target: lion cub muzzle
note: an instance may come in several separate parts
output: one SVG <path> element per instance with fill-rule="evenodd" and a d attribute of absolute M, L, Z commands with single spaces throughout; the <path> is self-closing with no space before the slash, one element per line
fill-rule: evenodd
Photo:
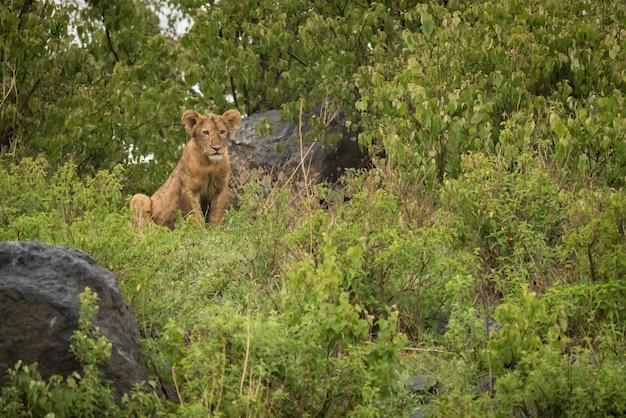
<path fill-rule="evenodd" d="M 208 154 L 209 159 L 213 161 L 218 161 L 222 160 L 223 157 L 226 152 L 222 147 L 216 147 L 218 148 L 213 147 L 214 153 L 210 154 Z M 207 155 L 206 152 L 205 155 Z"/>

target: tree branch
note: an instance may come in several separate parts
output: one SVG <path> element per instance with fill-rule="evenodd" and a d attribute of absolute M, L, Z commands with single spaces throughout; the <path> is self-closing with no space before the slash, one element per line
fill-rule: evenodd
<path fill-rule="evenodd" d="M 234 82 L 234 77 L 233 79 L 232 73 L 229 77 L 231 90 L 233 97 L 235 107 L 239 108 L 238 103 L 236 89 Z"/>
<path fill-rule="evenodd" d="M 120 62 L 119 57 L 116 51 L 113 46 L 110 32 L 106 24 L 105 13 L 104 9 L 101 10 L 102 16 L 102 22 L 104 26 L 107 40 L 109 48 L 114 56 L 116 62 Z"/>
<path fill-rule="evenodd" d="M 304 66 L 306 67 L 309 65 L 306 63 L 297 56 L 291 52 L 289 51 L 287 51 L 287 54 Z"/>
<path fill-rule="evenodd" d="M 39 78 L 33 85 L 31 89 L 28 92 L 25 97 L 21 102 L 18 108 L 22 111 L 25 109 L 31 97 L 36 89 L 43 79 L 44 78 Z M 16 97 L 16 105 L 17 103 L 17 95 Z"/>
<path fill-rule="evenodd" d="M 21 29 L 22 23 L 23 23 L 22 16 L 30 11 L 32 7 L 34 0 L 26 0 L 22 6 L 19 16 L 20 22 L 18 26 L 18 30 Z"/>

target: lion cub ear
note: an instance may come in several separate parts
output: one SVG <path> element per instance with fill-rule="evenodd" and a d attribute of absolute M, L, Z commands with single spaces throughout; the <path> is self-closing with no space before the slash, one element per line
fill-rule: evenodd
<path fill-rule="evenodd" d="M 241 115 L 239 111 L 235 109 L 232 109 L 225 112 L 221 117 L 221 118 L 228 128 L 230 134 L 236 130 L 241 119 Z"/>
<path fill-rule="evenodd" d="M 201 114 L 194 110 L 187 110 L 183 112 L 181 120 L 184 125 L 186 131 L 191 137 L 192 135 L 194 126 L 198 123 L 198 121 L 201 116 Z"/>

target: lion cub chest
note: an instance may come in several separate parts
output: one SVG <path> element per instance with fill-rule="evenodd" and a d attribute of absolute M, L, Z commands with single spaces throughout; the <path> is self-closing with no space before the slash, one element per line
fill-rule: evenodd
<path fill-rule="evenodd" d="M 212 166 L 210 170 L 207 171 L 203 177 L 195 186 L 194 191 L 197 195 L 203 212 L 207 212 L 211 204 L 222 194 L 228 194 L 228 186 L 230 167 L 227 162 L 223 162 L 217 166 Z"/>
<path fill-rule="evenodd" d="M 184 183 L 181 192 L 190 192 L 203 198 L 210 199 L 215 195 L 222 192 L 226 188 L 228 184 L 230 172 L 230 166 L 229 159 L 227 154 L 223 155 L 218 159 L 212 158 L 204 155 L 194 141 L 189 141 L 184 150 L 183 155 L 187 154 L 185 158 L 181 160 L 182 165 L 181 170 L 184 174 L 181 177 Z"/>

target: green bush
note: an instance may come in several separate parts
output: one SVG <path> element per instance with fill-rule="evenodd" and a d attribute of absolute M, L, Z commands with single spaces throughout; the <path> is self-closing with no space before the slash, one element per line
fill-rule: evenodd
<path fill-rule="evenodd" d="M 367 315 L 360 306 L 350 303 L 346 288 L 351 276 L 348 266 L 360 263 L 360 254 L 356 248 L 341 258 L 336 258 L 334 247 L 322 248 L 326 262 L 315 269 L 310 263 L 303 263 L 296 268 L 280 293 L 280 312 L 272 315 L 239 311 L 228 303 L 196 309 L 177 321 L 170 319 L 163 329 L 163 335 L 150 343 L 150 349 L 161 354 L 157 371 L 170 379 L 180 398 L 181 413 L 193 415 L 207 409 L 229 416 L 250 415 L 306 416 L 321 415 L 361 416 L 365 413 L 379 415 L 388 407 L 388 400 L 399 389 L 396 374 L 399 368 L 398 350 L 402 347 L 403 339 L 397 332 L 397 313 L 391 311 L 387 317 L 375 320 Z M 377 338 L 372 340 L 369 332 L 375 324 L 378 330 Z"/>
<path fill-rule="evenodd" d="M 519 410 L 532 412 L 537 416 L 622 416 L 625 411 L 624 406 L 626 385 L 623 378 L 625 370 L 624 364 L 612 358 L 599 359 L 596 353 L 583 349 L 577 350 L 570 356 L 563 354 L 559 351 L 543 346 L 539 350 L 526 354 L 516 370 L 498 379 L 496 385 L 497 401 L 501 411 Z"/>
<path fill-rule="evenodd" d="M 461 174 L 460 159 L 466 152 L 483 152 L 493 156 L 501 152 L 513 155 L 506 138 L 501 137 L 511 119 L 522 118 L 528 132 L 527 143 L 543 156 L 568 169 L 574 178 L 617 187 L 623 185 L 623 118 L 619 111 L 625 89 L 622 28 L 626 8 L 619 2 L 587 3 L 575 0 L 565 7 L 558 1 L 509 1 L 453 2 L 447 7 L 432 3 L 419 5 L 403 14 L 406 22 L 419 22 L 419 30 L 408 29 L 403 32 L 402 53 L 387 57 L 384 62 L 360 68 L 354 79 L 360 96 L 354 107 L 360 112 L 363 131 L 359 138 L 362 143 L 386 151 L 391 165 L 419 182 L 434 185 L 449 177 L 456 178 Z"/>
<path fill-rule="evenodd" d="M 119 211 L 126 203 L 121 191 L 123 171 L 120 165 L 109 171 L 100 171 L 94 176 L 83 179 L 78 176 L 75 163 L 67 163 L 52 174 L 46 160 L 25 158 L 0 169 L 0 188 L 6 191 L 6 197 L 0 203 L 0 210 L 3 214 L 0 223 L 0 240 L 38 240 L 54 244 L 72 246 L 94 255 L 106 267 L 116 266 L 131 242 L 132 232 L 129 228 L 129 219 L 125 211 Z"/>
<path fill-rule="evenodd" d="M 626 268 L 624 224 L 626 211 L 626 200 L 622 192 L 609 191 L 601 193 L 596 191 L 581 191 L 568 197 L 569 204 L 564 225 L 563 248 L 561 255 L 561 263 L 564 267 L 562 275 L 552 288 L 547 292 L 546 297 L 553 303 L 566 303 L 573 330 L 582 336 L 593 337 L 600 331 L 597 323 L 612 324 L 623 330 L 620 318 L 626 315 L 621 301 L 626 294 L 623 278 L 626 273 Z"/>
<path fill-rule="evenodd" d="M 573 346 L 568 334 L 567 311 L 564 306 L 552 308 L 543 300 L 523 286 L 521 302 L 506 302 L 496 309 L 495 316 L 501 325 L 500 330 L 492 330 L 486 341 L 486 346 L 480 353 L 481 367 L 477 369 L 462 363 L 458 370 L 449 373 L 443 393 L 431 405 L 433 416 L 508 416 L 512 414 L 535 416 L 621 416 L 624 412 L 624 389 L 626 384 L 623 378 L 625 364 L 623 359 L 609 353 L 602 354 L 590 349 Z M 467 385 L 467 381 L 479 381 L 479 376 L 494 377 L 494 387 L 477 390 L 477 385 Z M 465 373 L 463 381 L 456 378 Z"/>
<path fill-rule="evenodd" d="M 552 271 L 559 265 L 563 231 L 563 221 L 566 215 L 566 200 L 552 174 L 541 165 L 541 161 L 524 154 L 519 155 L 514 161 L 508 162 L 500 157 L 489 158 L 482 154 L 468 154 L 461 159 L 463 178 L 447 181 L 442 191 L 442 209 L 453 213 L 459 220 L 455 222 L 460 240 L 475 251 L 481 262 L 481 280 L 476 283 L 483 294 L 497 294 L 501 296 L 517 292 L 520 284 L 528 284 L 537 289 L 545 290 L 553 284 Z"/>

